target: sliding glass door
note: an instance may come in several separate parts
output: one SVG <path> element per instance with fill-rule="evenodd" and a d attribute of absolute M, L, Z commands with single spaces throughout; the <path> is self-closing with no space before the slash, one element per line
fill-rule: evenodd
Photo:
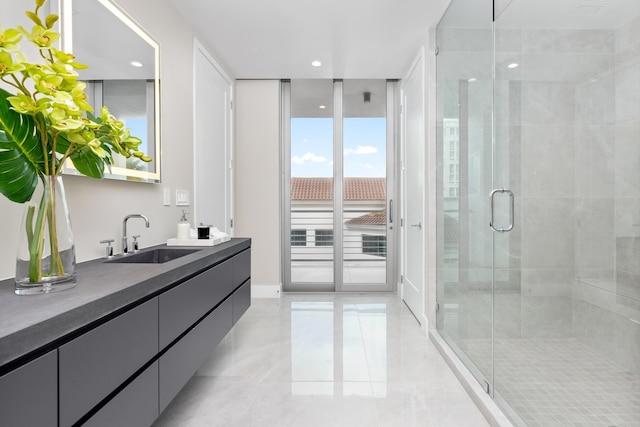
<path fill-rule="evenodd" d="M 286 291 L 389 291 L 393 289 L 394 260 L 393 213 L 388 210 L 393 208 L 393 155 L 395 134 L 394 105 L 396 83 L 383 80 L 294 80 L 283 82 L 283 137 L 284 261 L 284 285 Z"/>

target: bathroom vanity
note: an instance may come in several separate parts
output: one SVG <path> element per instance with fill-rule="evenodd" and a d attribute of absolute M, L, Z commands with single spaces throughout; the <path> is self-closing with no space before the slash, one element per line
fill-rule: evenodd
<path fill-rule="evenodd" d="M 18 296 L 13 293 L 13 280 L 0 281 L 0 423 L 4 426 L 68 426 L 81 424 L 95 426 L 134 425 L 150 425 L 166 407 L 250 306 L 251 239 L 233 239 L 214 247 L 202 248 L 165 261 L 142 256 L 139 262 L 96 260 L 77 265 L 78 285 L 71 290 L 35 296 Z M 166 253 L 166 245 L 140 251 Z"/>

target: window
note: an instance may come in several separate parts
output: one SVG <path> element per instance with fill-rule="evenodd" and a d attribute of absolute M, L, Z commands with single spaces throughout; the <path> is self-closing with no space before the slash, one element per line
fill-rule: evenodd
<path fill-rule="evenodd" d="M 386 236 L 376 235 L 362 235 L 362 249 L 363 253 L 384 257 L 386 257 L 387 251 Z"/>
<path fill-rule="evenodd" d="M 306 246 L 307 242 L 306 241 L 306 229 L 292 229 L 291 232 L 291 246 Z"/>
<path fill-rule="evenodd" d="M 459 165 L 455 164 L 450 164 L 449 167 L 449 183 L 458 183 L 459 181 Z"/>
<path fill-rule="evenodd" d="M 449 148 L 450 160 L 455 161 L 459 159 L 459 142 L 454 140 L 449 142 Z"/>
<path fill-rule="evenodd" d="M 324 230 L 316 229 L 315 232 L 315 246 L 333 246 L 333 230 Z"/>

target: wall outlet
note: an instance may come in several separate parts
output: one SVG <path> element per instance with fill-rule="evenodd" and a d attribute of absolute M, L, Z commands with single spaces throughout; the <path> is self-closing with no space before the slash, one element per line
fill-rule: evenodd
<path fill-rule="evenodd" d="M 189 206 L 190 204 L 190 194 L 188 190 L 176 190 L 176 206 Z"/>
<path fill-rule="evenodd" d="M 171 206 L 171 192 L 170 188 L 164 188 L 163 191 L 163 205 L 166 206 Z"/>

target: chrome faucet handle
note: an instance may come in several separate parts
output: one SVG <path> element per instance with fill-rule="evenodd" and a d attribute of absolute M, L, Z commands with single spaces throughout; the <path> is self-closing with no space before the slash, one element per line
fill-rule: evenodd
<path fill-rule="evenodd" d="M 133 242 L 133 252 L 137 252 L 139 249 L 139 245 L 137 239 L 141 236 L 139 235 L 134 235 L 132 236 Z"/>
<path fill-rule="evenodd" d="M 106 239 L 99 242 L 102 244 L 107 244 L 107 246 L 105 248 L 105 255 L 108 259 L 109 258 L 113 257 L 113 248 L 110 244 L 114 242 L 114 239 Z"/>
<path fill-rule="evenodd" d="M 129 251 L 127 239 L 127 221 L 131 218 L 140 218 L 144 220 L 147 228 L 149 228 L 149 219 L 145 215 L 139 214 L 129 214 L 124 217 L 123 221 L 122 230 L 123 230 L 122 237 L 122 252 L 125 256 Z M 137 244 L 134 244 L 135 250 L 137 250 Z"/>

